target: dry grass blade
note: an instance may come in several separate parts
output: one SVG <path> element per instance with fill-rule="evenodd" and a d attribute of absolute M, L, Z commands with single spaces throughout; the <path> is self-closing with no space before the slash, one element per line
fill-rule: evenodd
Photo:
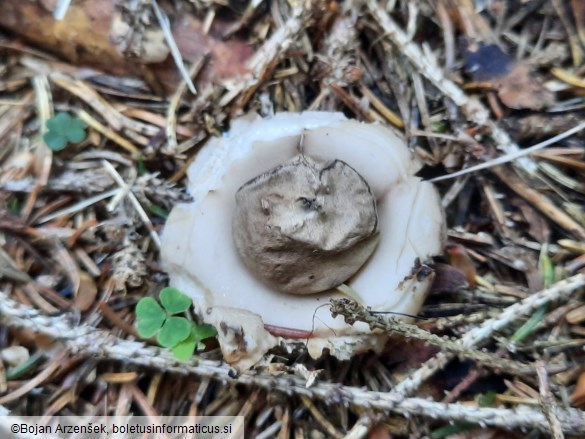
<path fill-rule="evenodd" d="M 156 0 L 151 0 L 151 4 L 169 47 L 174 61 L 181 74 L 183 79 L 192 94 L 198 94 L 192 80 L 191 76 L 185 67 L 183 60 L 172 33 L 170 27 L 169 19 L 164 12 L 160 9 Z"/>
<path fill-rule="evenodd" d="M 130 186 L 126 184 L 120 175 L 109 161 L 104 160 L 102 163 L 106 169 L 120 187 L 120 193 L 125 193 L 134 208 L 148 230 L 153 241 L 157 248 L 160 249 L 160 238 L 153 225 L 149 217 L 134 194 L 130 190 Z M 128 190 L 124 192 L 124 187 L 127 186 Z"/>
<path fill-rule="evenodd" d="M 532 188 L 519 177 L 512 172 L 508 172 L 502 168 L 493 168 L 492 172 L 498 176 L 506 185 L 516 193 L 525 199 L 556 223 L 572 234 L 581 239 L 585 239 L 585 228 L 555 205 L 550 199 L 540 192 Z"/>
<path fill-rule="evenodd" d="M 521 157 L 531 154 L 548 146 L 552 145 L 585 129 L 585 123 L 582 123 L 558 135 L 530 147 L 508 153 L 495 159 L 449 174 L 431 179 L 430 182 L 436 182 L 458 177 L 471 173 L 486 169 L 492 168 L 496 166 L 511 162 Z"/>
<path fill-rule="evenodd" d="M 93 197 L 88 198 L 67 208 L 63 209 L 47 215 L 40 218 L 35 222 L 38 224 L 42 224 L 52 220 L 59 217 L 72 214 L 80 211 L 90 206 L 103 200 L 111 197 L 117 194 L 121 190 L 117 188 L 100 194 Z"/>
<path fill-rule="evenodd" d="M 184 93 L 187 82 L 183 81 L 179 85 L 171 98 L 167 109 L 165 129 L 167 141 L 167 147 L 171 152 L 175 152 L 178 148 L 176 132 L 176 113 Z M 206 62 L 208 57 L 208 53 L 197 63 L 193 65 L 188 73 L 189 78 L 196 76 Z M 181 153 L 185 151 L 177 151 Z"/>
<path fill-rule="evenodd" d="M 337 439 L 342 439 L 343 435 L 339 433 L 336 429 L 318 409 L 311 399 L 305 395 L 301 395 L 301 399 L 303 403 L 309 410 L 317 420 L 319 424 L 321 424 L 328 433 L 329 437 Z"/>
<path fill-rule="evenodd" d="M 135 157 L 139 157 L 140 151 L 133 144 L 119 135 L 118 134 L 99 122 L 85 111 L 81 110 L 78 115 L 80 119 L 84 121 L 89 126 L 97 131 L 131 153 Z"/>
<path fill-rule="evenodd" d="M 156 127 L 128 118 L 122 114 L 107 101 L 94 89 L 83 81 L 75 79 L 61 73 L 55 72 L 50 75 L 51 81 L 61 87 L 83 100 L 105 119 L 114 130 L 118 131 L 125 127 L 133 131 L 148 135 L 155 135 L 157 131 Z"/>

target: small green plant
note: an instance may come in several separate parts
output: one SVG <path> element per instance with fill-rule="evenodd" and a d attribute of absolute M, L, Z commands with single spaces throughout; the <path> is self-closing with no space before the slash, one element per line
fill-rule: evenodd
<path fill-rule="evenodd" d="M 163 219 L 167 219 L 169 215 L 169 211 L 165 209 L 164 208 L 154 204 L 153 204 L 146 206 L 147 210 L 154 215 Z"/>
<path fill-rule="evenodd" d="M 19 214 L 21 207 L 18 199 L 16 198 L 9 198 L 9 199 L 7 203 L 7 207 L 10 212 L 16 215 L 20 215 Z"/>
<path fill-rule="evenodd" d="M 79 143 L 87 138 L 85 130 L 86 126 L 82 120 L 76 117 L 72 117 L 68 112 L 60 112 L 46 121 L 46 126 L 48 130 L 43 136 L 43 139 L 49 148 L 55 151 L 59 151 L 65 148 L 69 142 L 72 143 Z"/>
<path fill-rule="evenodd" d="M 175 315 L 185 312 L 191 307 L 192 303 L 190 298 L 175 288 L 168 287 L 161 290 L 159 297 L 162 307 L 155 299 L 147 297 L 140 300 L 136 306 L 137 330 L 139 336 L 146 339 L 156 336 L 157 342 L 164 347 L 171 348 L 173 353 L 178 360 L 185 361 L 191 357 L 196 349 L 204 349 L 205 347 L 201 340 L 212 337 L 218 334 L 213 326 L 206 324 L 198 325 L 188 319 Z"/>
<path fill-rule="evenodd" d="M 488 392 L 478 395 L 480 396 L 476 399 L 478 400 L 478 405 L 481 407 L 495 407 L 497 402 L 497 392 L 493 391 L 488 391 Z"/>

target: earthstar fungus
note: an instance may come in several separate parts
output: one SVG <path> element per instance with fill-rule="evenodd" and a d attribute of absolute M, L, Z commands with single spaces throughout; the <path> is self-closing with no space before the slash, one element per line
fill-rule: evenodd
<path fill-rule="evenodd" d="M 306 112 L 300 114 L 283 112 L 265 120 L 253 114 L 233 121 L 231 130 L 224 137 L 212 139 L 201 149 L 188 171 L 189 188 L 195 202 L 175 206 L 168 220 L 162 238 L 162 262 L 170 277 L 170 283 L 193 298 L 195 308 L 205 321 L 218 328 L 218 338 L 226 361 L 241 369 L 247 369 L 259 361 L 268 350 L 278 345 L 289 349 L 306 345 L 311 356 L 318 358 L 326 348 L 337 358 L 346 359 L 357 352 L 382 348 L 386 334 L 372 334 L 365 324 L 346 325 L 341 317 L 333 319 L 326 306 L 330 298 L 342 296 L 335 288 L 343 282 L 359 295 L 361 303 L 377 311 L 416 314 L 423 302 L 433 277 L 421 263 L 442 250 L 444 235 L 444 220 L 439 197 L 433 186 L 414 175 L 420 167 L 400 137 L 388 128 L 346 119 L 341 113 Z"/>
<path fill-rule="evenodd" d="M 329 290 L 338 286 L 356 272 L 366 261 L 373 252 L 378 242 L 378 219 L 375 199 L 367 183 L 356 171 L 340 160 L 318 161 L 301 153 L 293 159 L 262 174 L 243 185 L 236 193 L 236 208 L 232 225 L 235 244 L 243 262 L 255 275 L 277 290 L 293 294 L 309 294 Z"/>

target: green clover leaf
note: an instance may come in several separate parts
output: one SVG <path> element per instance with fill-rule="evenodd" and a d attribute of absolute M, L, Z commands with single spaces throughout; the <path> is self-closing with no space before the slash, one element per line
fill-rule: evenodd
<path fill-rule="evenodd" d="M 206 346 L 200 341 L 217 335 L 216 329 L 212 325 L 206 324 L 198 325 L 192 324 L 191 332 L 187 338 L 172 348 L 172 351 L 175 357 L 180 361 L 186 361 L 192 357 L 196 349 L 201 350 L 205 349 Z"/>
<path fill-rule="evenodd" d="M 137 332 L 140 337 L 148 339 L 155 335 L 161 328 L 166 318 L 166 314 L 157 301 L 149 297 L 141 299 L 136 306 L 137 326 Z"/>
<path fill-rule="evenodd" d="M 85 130 L 86 126 L 84 122 L 79 118 L 73 117 L 68 113 L 64 112 L 60 112 L 53 117 L 47 120 L 46 125 L 48 131 L 43 135 L 43 139 L 49 148 L 55 151 L 59 151 L 65 148 L 68 142 L 77 143 L 82 141 L 86 138 L 86 134 Z"/>
<path fill-rule="evenodd" d="M 215 327 L 209 324 L 202 324 L 194 327 L 194 329 L 196 337 L 202 340 L 209 338 L 214 337 L 217 335 L 217 331 Z"/>
<path fill-rule="evenodd" d="M 142 338 L 150 338 L 156 335 L 157 342 L 163 347 L 171 348 L 174 355 L 179 361 L 186 361 L 191 357 L 196 349 L 205 349 L 205 345 L 200 341 L 218 335 L 216 330 L 212 325 L 206 324 L 198 325 L 185 318 L 172 315 L 186 311 L 192 304 L 192 300 L 175 288 L 168 287 L 161 290 L 159 297 L 161 305 L 155 299 L 147 297 L 140 300 L 136 306 L 137 328 L 138 335 Z"/>
<path fill-rule="evenodd" d="M 191 322 L 182 317 L 168 317 L 165 321 L 160 331 L 157 336 L 157 341 L 161 346 L 169 348 L 173 347 L 188 338 L 191 332 Z"/>
<path fill-rule="evenodd" d="M 62 135 L 52 131 L 48 131 L 43 135 L 43 139 L 46 144 L 51 150 L 55 151 L 59 151 L 65 148 L 67 141 L 66 137 Z"/>
<path fill-rule="evenodd" d="M 172 348 L 172 351 L 175 357 L 180 361 L 186 361 L 190 359 L 193 355 L 196 347 L 199 343 L 198 339 L 194 333 L 194 326 L 189 335 L 186 339 L 182 341 Z"/>
<path fill-rule="evenodd" d="M 187 296 L 175 288 L 169 287 L 163 289 L 160 293 L 160 300 L 163 306 L 168 313 L 172 315 L 180 313 L 186 311 L 192 304 L 192 300 Z"/>

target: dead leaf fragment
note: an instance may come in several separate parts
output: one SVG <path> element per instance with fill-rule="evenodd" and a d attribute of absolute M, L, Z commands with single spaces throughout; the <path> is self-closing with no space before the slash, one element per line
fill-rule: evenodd
<path fill-rule="evenodd" d="M 39 2 L 3 0 L 0 18 L 0 28 L 12 32 L 20 38 L 54 53 L 74 64 L 84 64 L 116 75 L 136 75 L 159 82 L 169 91 L 176 87 L 179 77 L 174 64 L 168 56 L 168 48 L 158 27 L 154 25 L 144 29 L 137 25 L 136 32 L 119 18 L 120 5 L 140 2 L 122 2 L 115 0 L 99 0 L 71 3 L 63 20 L 55 20 L 52 14 L 53 8 L 45 7 Z M 234 22 L 216 18 L 208 32 L 205 31 L 204 23 L 199 19 L 188 14 L 171 15 L 172 28 L 174 39 L 185 62 L 193 64 L 209 53 L 211 60 L 201 76 L 202 83 L 208 83 L 238 76 L 248 71 L 246 61 L 253 55 L 253 48 L 237 35 L 225 41 L 222 37 L 225 29 Z M 149 61 L 148 68 L 143 65 Z"/>
<path fill-rule="evenodd" d="M 79 288 L 75 297 L 73 304 L 73 308 L 80 311 L 87 311 L 91 307 L 95 300 L 98 290 L 96 285 L 92 277 L 87 273 L 83 271 L 80 271 L 80 281 Z"/>
<path fill-rule="evenodd" d="M 573 392 L 570 397 L 572 405 L 576 407 L 581 409 L 585 409 L 585 372 L 582 372 L 579 377 L 577 383 Z"/>
<path fill-rule="evenodd" d="M 473 287 L 476 283 L 476 269 L 470 257 L 465 248 L 461 244 L 449 245 L 446 251 L 449 258 L 449 262 L 451 266 L 463 273 L 468 284 Z"/>
<path fill-rule="evenodd" d="M 114 254 L 112 258 L 113 270 L 112 277 L 115 283 L 115 291 L 125 291 L 127 287 L 132 288 L 141 286 L 147 274 L 144 255 L 135 244 L 129 243 L 122 249 Z"/>
<path fill-rule="evenodd" d="M 578 324 L 584 321 L 585 321 L 585 305 L 582 305 L 572 310 L 566 314 L 565 318 L 568 323 L 573 324 Z"/>
<path fill-rule="evenodd" d="M 307 367 L 302 364 L 298 363 L 293 366 L 293 369 L 295 372 L 306 380 L 305 387 L 310 388 L 316 381 L 323 371 L 323 369 L 311 370 L 307 369 Z"/>
<path fill-rule="evenodd" d="M 544 88 L 542 80 L 531 72 L 532 68 L 528 62 L 521 61 L 507 74 L 497 81 L 498 91 L 498 95 L 501 100 L 507 107 L 515 109 L 524 109 L 539 110 L 551 106 L 554 102 L 554 98 L 553 94 Z"/>
<path fill-rule="evenodd" d="M 515 61 L 514 58 L 503 52 L 498 46 L 493 44 L 489 45 L 482 44 L 476 51 L 467 51 L 465 57 L 465 69 L 474 81 L 486 82 L 496 89 L 500 99 L 508 108 L 538 110 L 551 106 L 554 102 L 554 95 L 544 87 L 543 81 L 534 71 L 534 65 L 530 60 Z"/>
<path fill-rule="evenodd" d="M 435 272 L 435 277 L 431 289 L 431 294 L 435 294 L 453 292 L 460 290 L 469 286 L 466 276 L 462 271 L 450 265 L 441 263 L 437 263 L 433 265 L 433 269 Z"/>

